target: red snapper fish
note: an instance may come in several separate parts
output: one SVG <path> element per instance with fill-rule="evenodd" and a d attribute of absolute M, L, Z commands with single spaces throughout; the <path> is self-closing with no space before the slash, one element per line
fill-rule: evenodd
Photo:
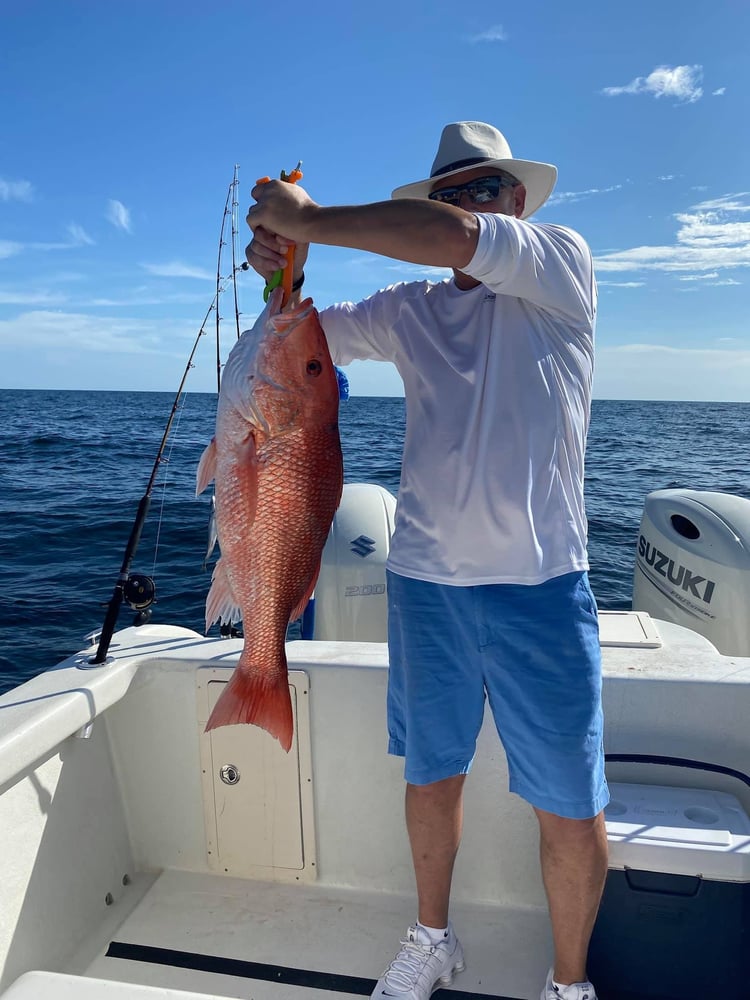
<path fill-rule="evenodd" d="M 219 619 L 244 622 L 244 645 L 236 668 L 209 717 L 206 729 L 249 722 L 268 730 L 288 752 L 294 735 L 285 650 L 286 626 L 303 612 L 317 581 L 323 548 L 343 489 L 343 464 L 338 428 L 339 385 L 318 315 L 310 297 L 288 312 L 280 312 L 281 290 L 277 289 L 252 329 L 243 333 L 226 360 L 218 401 L 215 436 L 202 455 L 197 474 L 196 496 L 215 479 L 216 527 L 222 557 L 215 566 L 206 605 L 206 629 Z"/>

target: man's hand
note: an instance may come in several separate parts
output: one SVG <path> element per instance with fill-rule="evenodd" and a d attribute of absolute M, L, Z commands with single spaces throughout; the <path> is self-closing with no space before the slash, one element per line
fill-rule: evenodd
<path fill-rule="evenodd" d="M 253 231 L 260 226 L 290 241 L 301 242 L 309 242 L 309 227 L 319 207 L 299 185 L 277 180 L 257 184 L 250 193 L 257 203 L 249 209 L 246 221 Z"/>
<path fill-rule="evenodd" d="M 267 230 L 262 226 L 258 226 L 254 232 L 252 240 L 245 250 L 246 258 L 250 266 L 268 282 L 277 270 L 285 268 L 287 262 L 285 254 L 286 250 L 289 246 L 295 246 L 294 261 L 294 281 L 301 276 L 308 253 L 309 245 L 305 243 L 296 243 L 291 240 L 287 240 Z"/>
<path fill-rule="evenodd" d="M 304 239 L 305 222 L 318 206 L 312 200 L 306 192 L 297 185 L 277 180 L 256 184 L 251 193 L 257 202 L 249 209 L 246 220 L 253 233 L 253 239 L 246 249 L 246 257 L 250 266 L 268 281 L 275 271 L 286 266 L 286 249 L 291 246 L 295 246 L 294 263 L 294 281 L 301 275 L 308 252 L 308 244 Z"/>

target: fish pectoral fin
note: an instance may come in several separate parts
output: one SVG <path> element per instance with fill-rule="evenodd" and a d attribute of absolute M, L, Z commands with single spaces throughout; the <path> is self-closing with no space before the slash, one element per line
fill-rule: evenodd
<path fill-rule="evenodd" d="M 320 562 L 304 595 L 292 612 L 289 621 L 292 622 L 297 620 L 303 613 L 314 591 L 320 572 Z"/>
<path fill-rule="evenodd" d="M 202 569 L 205 573 L 208 561 L 214 549 L 218 543 L 218 537 L 216 525 L 216 505 L 215 494 L 211 496 L 211 511 L 208 526 L 208 535 L 207 550 L 204 557 Z"/>
<path fill-rule="evenodd" d="M 205 449 L 200 459 L 196 475 L 196 496 L 200 495 L 207 486 L 214 480 L 216 472 L 216 442 L 214 437 Z"/>
<path fill-rule="evenodd" d="M 207 597 L 205 617 L 207 633 L 213 623 L 220 618 L 225 622 L 236 622 L 242 620 L 242 611 L 232 590 L 223 561 L 219 559 L 214 568 L 211 586 Z"/>
<path fill-rule="evenodd" d="M 260 466 L 262 461 L 258 454 L 258 445 L 255 429 L 251 429 L 241 444 L 234 447 L 234 459 L 241 473 L 243 483 L 242 496 L 244 507 L 243 515 L 246 523 L 246 527 L 248 531 L 255 521 L 258 507 Z"/>

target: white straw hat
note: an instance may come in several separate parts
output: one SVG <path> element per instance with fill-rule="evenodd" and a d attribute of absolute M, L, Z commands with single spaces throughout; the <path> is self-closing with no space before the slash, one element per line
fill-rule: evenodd
<path fill-rule="evenodd" d="M 480 165 L 507 171 L 523 183 L 526 190 L 526 204 L 521 218 L 527 218 L 540 208 L 552 193 L 557 177 L 557 168 L 550 164 L 513 158 L 509 144 L 501 132 L 492 126 L 481 122 L 468 122 L 449 123 L 443 130 L 438 150 L 428 179 L 396 188 L 392 193 L 392 198 L 426 198 L 433 187 L 437 178 L 443 179 Z"/>

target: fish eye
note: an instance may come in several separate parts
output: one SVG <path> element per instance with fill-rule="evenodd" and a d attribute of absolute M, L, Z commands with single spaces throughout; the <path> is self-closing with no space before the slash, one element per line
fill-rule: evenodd
<path fill-rule="evenodd" d="M 314 376 L 320 375 L 322 371 L 322 367 L 321 363 L 316 359 L 312 359 L 307 364 L 307 374 Z"/>

